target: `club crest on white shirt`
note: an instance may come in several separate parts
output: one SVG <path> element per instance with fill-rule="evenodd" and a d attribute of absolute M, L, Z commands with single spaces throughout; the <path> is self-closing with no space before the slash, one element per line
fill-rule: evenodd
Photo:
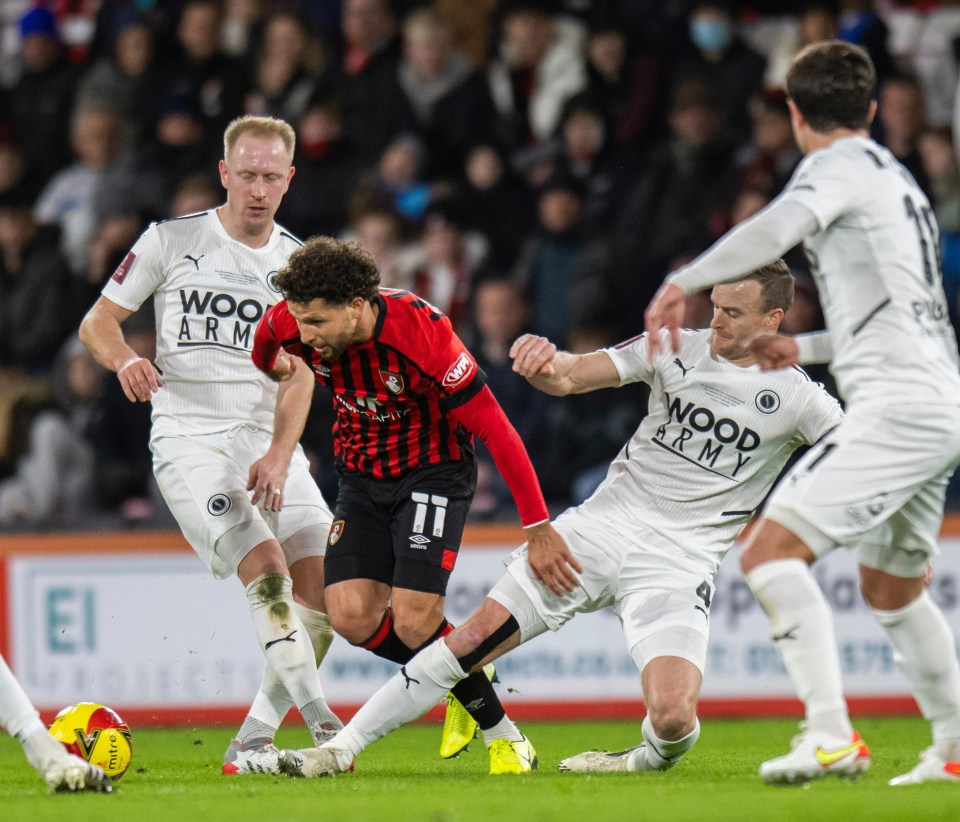
<path fill-rule="evenodd" d="M 760 412 L 766 414 L 771 414 L 776 412 L 779 408 L 781 403 L 780 398 L 777 393 L 768 389 L 759 392 L 755 399 L 755 405 Z"/>

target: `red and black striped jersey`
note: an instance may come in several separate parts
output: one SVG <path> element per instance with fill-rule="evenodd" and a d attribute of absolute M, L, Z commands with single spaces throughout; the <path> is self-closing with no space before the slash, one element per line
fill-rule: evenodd
<path fill-rule="evenodd" d="M 459 460 L 472 453 L 472 436 L 449 412 L 479 394 L 486 381 L 475 360 L 454 332 L 446 316 L 411 292 L 383 289 L 374 299 L 380 308 L 371 340 L 350 347 L 336 362 L 324 363 L 315 349 L 301 342 L 297 325 L 283 301 L 268 309 L 257 329 L 252 357 L 259 368 L 266 369 L 273 363 L 279 346 L 305 361 L 313 370 L 318 380 L 333 392 L 337 416 L 334 432 L 335 457 L 344 470 L 378 478 L 397 478 L 420 465 Z"/>

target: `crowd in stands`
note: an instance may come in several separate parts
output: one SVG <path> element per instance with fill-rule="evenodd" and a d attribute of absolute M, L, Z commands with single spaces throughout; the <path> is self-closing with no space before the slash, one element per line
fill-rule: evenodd
<path fill-rule="evenodd" d="M 76 340 L 78 322 L 140 232 L 151 222 L 216 206 L 222 198 L 217 171 L 225 125 L 243 113 L 282 116 L 297 129 L 296 175 L 276 219 L 301 238 L 319 233 L 355 239 L 376 258 L 385 286 L 414 290 L 446 312 L 483 366 L 495 393 L 527 445 L 551 502 L 559 507 L 586 498 L 645 411 L 646 391 L 637 386 L 580 397 L 546 399 L 510 370 L 509 343 L 525 330 L 544 335 L 571 351 L 591 350 L 640 333 L 643 309 L 665 275 L 777 196 L 799 161 L 782 85 L 791 56 L 806 43 L 836 36 L 865 46 L 877 65 L 879 110 L 873 135 L 899 158 L 929 195 L 940 224 L 945 283 L 956 325 L 960 279 L 960 168 L 953 138 L 960 59 L 960 2 L 637 0 L 4 0 L 0 14 L 0 528 L 79 527 L 91 522 L 154 523 L 164 515 L 150 475 L 149 408 L 126 403 L 114 379 L 97 368 Z M 816 291 L 799 248 L 788 260 L 798 279 L 797 300 L 782 326 L 790 334 L 822 327 Z M 329 398 L 319 391 L 305 438 L 325 493 L 332 490 Z M 513 516 L 509 494 L 483 454 L 475 516 Z M 146 308 L 131 320 L 128 338 L 150 357 L 153 320 Z M 687 325 L 705 327 L 712 313 L 708 294 L 689 299 Z"/>

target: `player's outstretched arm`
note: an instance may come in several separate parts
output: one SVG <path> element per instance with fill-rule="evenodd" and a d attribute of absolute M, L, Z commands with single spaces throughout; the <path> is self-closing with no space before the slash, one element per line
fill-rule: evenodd
<path fill-rule="evenodd" d="M 253 491 L 251 501 L 255 506 L 262 497 L 268 510 L 279 511 L 283 508 L 283 495 L 287 470 L 297 444 L 303 432 L 309 412 L 315 381 L 310 370 L 296 367 L 296 360 L 285 353 L 291 367 L 290 376 L 279 386 L 275 408 L 274 432 L 268 452 L 250 466 L 247 489 Z"/>
<path fill-rule="evenodd" d="M 517 339 L 511 347 L 510 355 L 513 360 L 513 370 L 523 376 L 538 389 L 553 396 L 565 396 L 572 393 L 583 393 L 620 384 L 620 377 L 613 362 L 605 352 L 598 351 L 583 355 L 576 355 L 561 351 L 546 338 L 527 334 Z"/>
<path fill-rule="evenodd" d="M 126 396 L 132 402 L 147 402 L 163 383 L 155 366 L 148 360 L 140 356 L 125 342 L 121 325 L 133 313 L 101 295 L 80 324 L 79 337 L 98 363 L 108 369 L 115 372 Z"/>

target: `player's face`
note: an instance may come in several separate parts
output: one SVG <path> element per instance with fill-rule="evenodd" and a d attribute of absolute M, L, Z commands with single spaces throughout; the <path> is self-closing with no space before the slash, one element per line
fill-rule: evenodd
<path fill-rule="evenodd" d="M 280 138 L 264 139 L 242 134 L 237 141 L 228 158 L 221 161 L 219 167 L 222 186 L 227 190 L 227 220 L 245 236 L 256 236 L 272 230 L 274 217 L 294 173 L 290 157 Z"/>
<path fill-rule="evenodd" d="M 744 280 L 737 282 L 718 285 L 712 289 L 713 318 L 710 324 L 712 333 L 710 346 L 713 353 L 733 362 L 745 365 L 752 363 L 754 358 L 747 348 L 747 343 L 756 336 L 766 333 L 775 333 L 782 313 L 778 308 L 765 313 L 763 309 L 761 284 L 755 280 Z"/>
<path fill-rule="evenodd" d="M 364 303 L 363 298 L 357 298 L 344 305 L 329 304 L 324 299 L 315 299 L 307 303 L 286 302 L 290 313 L 297 322 L 301 341 L 314 348 L 325 362 L 333 362 L 340 358 L 349 345 L 353 342 Z"/>

